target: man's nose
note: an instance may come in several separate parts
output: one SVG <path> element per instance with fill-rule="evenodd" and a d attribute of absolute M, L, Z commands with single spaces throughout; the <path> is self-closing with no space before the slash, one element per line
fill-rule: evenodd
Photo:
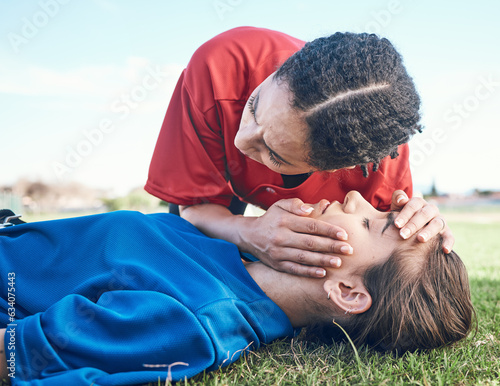
<path fill-rule="evenodd" d="M 251 124 L 241 128 L 240 129 L 235 139 L 235 144 L 239 149 L 244 150 L 249 150 L 256 147 L 257 139 L 260 131 Z"/>

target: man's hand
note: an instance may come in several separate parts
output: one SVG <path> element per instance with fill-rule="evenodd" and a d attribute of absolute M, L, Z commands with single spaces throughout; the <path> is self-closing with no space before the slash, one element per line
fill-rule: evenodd
<path fill-rule="evenodd" d="M 243 232 L 242 238 L 249 247 L 249 252 L 253 254 L 262 262 L 277 270 L 303 276 L 314 277 L 324 277 L 326 273 L 324 267 L 338 267 L 342 264 L 339 254 L 352 254 L 352 247 L 346 242 L 347 234 L 345 230 L 337 226 L 309 217 L 313 210 L 312 206 L 305 203 L 296 197 L 295 199 L 282 199 L 271 206 L 264 215 L 255 219 L 251 228 Z M 319 205 L 328 205 L 328 200 L 322 200 Z"/>
<path fill-rule="evenodd" d="M 453 247 L 455 241 L 454 237 L 444 219 L 441 215 L 438 208 L 434 205 L 430 204 L 421 198 L 415 198 L 409 199 L 405 192 L 401 190 L 398 190 L 393 193 L 392 198 L 391 210 L 400 211 L 395 220 L 395 226 L 400 228 L 400 236 L 406 239 L 417 233 L 417 239 L 421 242 L 426 242 L 436 235 L 441 234 L 443 238 L 443 249 L 445 253 L 450 253 Z"/>

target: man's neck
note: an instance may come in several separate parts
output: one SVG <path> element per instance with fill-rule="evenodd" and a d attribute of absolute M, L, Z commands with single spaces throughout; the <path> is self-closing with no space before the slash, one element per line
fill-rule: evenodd
<path fill-rule="evenodd" d="M 277 271 L 259 262 L 245 264 L 248 272 L 264 292 L 285 312 L 294 328 L 304 327 L 322 318 L 325 318 L 326 310 L 331 307 L 323 288 L 323 279 L 306 278 Z"/>

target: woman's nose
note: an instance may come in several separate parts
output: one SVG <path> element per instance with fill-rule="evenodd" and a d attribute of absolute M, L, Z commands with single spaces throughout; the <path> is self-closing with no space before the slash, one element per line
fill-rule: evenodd
<path fill-rule="evenodd" d="M 349 191 L 345 197 L 343 210 L 347 213 L 355 213 L 358 208 L 365 202 L 366 202 L 359 192 L 355 191 Z"/>

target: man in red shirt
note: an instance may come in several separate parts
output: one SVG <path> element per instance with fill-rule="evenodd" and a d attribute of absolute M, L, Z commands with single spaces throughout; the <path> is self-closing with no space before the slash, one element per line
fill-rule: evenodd
<path fill-rule="evenodd" d="M 387 40 L 366 35 L 338 34 L 308 44 L 282 33 L 265 29 L 240 27 L 218 35 L 199 48 L 180 77 L 168 108 L 151 163 L 146 191 L 168 202 L 182 206 L 180 214 L 208 235 L 230 241 L 277 269 L 309 276 L 323 277 L 323 266 L 340 266 L 338 254 L 353 253 L 341 228 L 308 218 L 311 208 L 303 203 L 316 203 L 323 199 L 341 201 L 350 190 L 357 190 L 376 208 L 386 210 L 403 207 L 412 195 L 407 140 L 419 128 L 419 99 L 397 53 Z M 453 240 L 436 208 L 420 201 L 405 208 L 398 217 L 403 237 L 407 238 L 426 225 L 420 236 L 421 242 L 439 232 L 444 232 L 446 246 L 451 250 Z M 234 196 L 267 210 L 266 214 L 258 218 L 235 216 L 228 209 Z M 325 98 L 312 97 L 312 106 L 307 97 L 311 90 L 325 94 Z M 381 60 L 380 50 L 388 50 L 386 63 Z M 348 130 L 359 128 L 358 132 L 346 133 L 342 125 Z M 373 170 L 369 174 L 365 166 L 371 162 Z M 325 119 L 332 127 L 325 133 Z M 384 68 L 393 62 L 395 69 Z M 400 93 L 393 97 L 393 89 Z"/>

